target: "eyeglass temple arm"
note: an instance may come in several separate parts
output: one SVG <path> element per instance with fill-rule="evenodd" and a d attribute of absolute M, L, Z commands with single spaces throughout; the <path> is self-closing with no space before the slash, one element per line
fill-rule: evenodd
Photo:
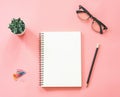
<path fill-rule="evenodd" d="M 86 9 L 81 5 L 79 5 L 79 9 L 83 9 L 85 13 L 86 13 L 91 17 L 93 17 L 92 14 L 89 13 L 87 9 Z"/>

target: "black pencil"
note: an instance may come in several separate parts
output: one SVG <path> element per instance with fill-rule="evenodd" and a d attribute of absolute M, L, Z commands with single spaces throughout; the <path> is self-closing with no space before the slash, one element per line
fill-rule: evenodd
<path fill-rule="evenodd" d="M 89 73 L 88 78 L 86 84 L 88 85 L 85 87 L 88 87 L 90 79 L 92 72 L 94 64 L 96 57 L 99 47 L 99 44 L 97 44 L 94 56 L 91 67 Z"/>

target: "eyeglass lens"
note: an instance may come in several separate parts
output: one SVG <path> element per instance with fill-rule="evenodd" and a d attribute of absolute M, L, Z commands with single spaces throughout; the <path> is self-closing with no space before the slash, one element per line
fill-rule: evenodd
<path fill-rule="evenodd" d="M 82 11 L 78 14 L 78 16 L 80 19 L 85 21 L 89 19 L 90 17 L 88 14 Z"/>
<path fill-rule="evenodd" d="M 95 21 L 93 21 L 91 27 L 92 25 L 92 29 L 96 32 L 100 32 L 100 25 Z"/>

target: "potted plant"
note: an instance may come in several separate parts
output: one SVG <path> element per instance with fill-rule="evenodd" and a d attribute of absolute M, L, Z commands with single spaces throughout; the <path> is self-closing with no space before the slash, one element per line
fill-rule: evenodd
<path fill-rule="evenodd" d="M 9 27 L 8 27 L 11 31 L 13 33 L 17 35 L 23 35 L 25 31 L 25 24 L 22 19 L 21 21 L 21 18 L 15 19 L 14 17 L 9 25 Z"/>

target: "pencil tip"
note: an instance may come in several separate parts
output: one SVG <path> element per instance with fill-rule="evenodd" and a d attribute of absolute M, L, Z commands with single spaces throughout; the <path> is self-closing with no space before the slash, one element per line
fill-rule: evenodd
<path fill-rule="evenodd" d="M 88 83 L 86 86 L 87 89 L 88 85 Z"/>
<path fill-rule="evenodd" d="M 100 44 L 98 42 L 96 47 L 99 48 Z"/>

